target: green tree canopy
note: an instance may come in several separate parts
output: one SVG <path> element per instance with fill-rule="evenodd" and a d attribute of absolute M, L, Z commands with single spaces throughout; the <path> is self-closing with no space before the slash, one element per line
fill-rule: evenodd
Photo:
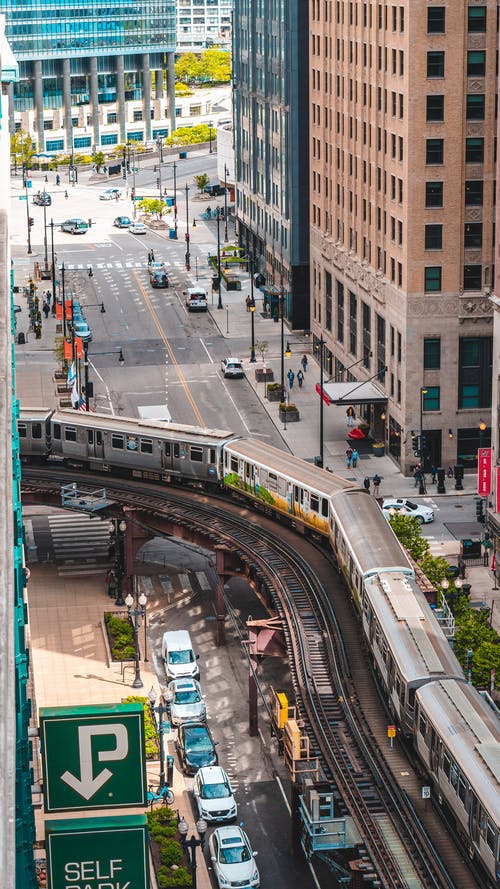
<path fill-rule="evenodd" d="M 175 76 L 180 80 L 187 82 L 199 79 L 201 74 L 201 66 L 199 57 L 193 53 L 189 52 L 182 55 L 175 64 Z"/>
<path fill-rule="evenodd" d="M 25 164 L 30 168 L 32 158 L 35 152 L 31 135 L 25 131 L 20 130 L 11 135 L 10 139 L 11 155 L 13 161 L 16 167 Z"/>
<path fill-rule="evenodd" d="M 200 61 L 201 77 L 211 82 L 229 82 L 231 77 L 231 54 L 227 51 L 216 49 L 208 49 L 202 55 Z"/>
<path fill-rule="evenodd" d="M 146 213 L 154 215 L 161 219 L 167 207 L 166 202 L 157 198 L 143 198 L 137 205 L 138 209 Z"/>
<path fill-rule="evenodd" d="M 93 154 L 92 159 L 96 166 L 99 173 L 100 168 L 105 164 L 106 158 L 103 151 L 99 150 Z"/>
<path fill-rule="evenodd" d="M 208 174 L 204 173 L 203 174 L 195 175 L 194 180 L 199 191 L 199 192 L 203 192 L 204 187 L 209 184 L 209 178 Z"/>

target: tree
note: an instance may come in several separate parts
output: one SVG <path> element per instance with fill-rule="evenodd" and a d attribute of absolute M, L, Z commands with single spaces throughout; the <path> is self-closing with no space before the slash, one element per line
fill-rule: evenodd
<path fill-rule="evenodd" d="M 20 130 L 11 135 L 10 139 L 11 155 L 16 172 L 18 166 L 26 165 L 27 168 L 31 167 L 31 161 L 35 151 L 33 144 L 31 135 L 25 131 Z"/>
<path fill-rule="evenodd" d="M 193 53 L 184 53 L 175 64 L 175 75 L 177 79 L 187 82 L 199 79 L 201 71 L 200 58 Z"/>
<path fill-rule="evenodd" d="M 199 191 L 201 193 L 205 187 L 209 182 L 209 178 L 208 174 L 204 173 L 203 174 L 195 175 L 194 180 Z"/>
<path fill-rule="evenodd" d="M 263 340 L 261 341 L 259 340 L 255 343 L 255 347 L 260 354 L 262 359 L 263 364 L 265 364 L 265 354 L 268 348 L 268 341 Z"/>
<path fill-rule="evenodd" d="M 429 552 L 429 545 L 426 539 L 422 537 L 421 527 L 416 517 L 410 516 L 402 515 L 397 512 L 390 518 L 390 524 L 399 541 L 402 545 L 409 553 L 416 563 L 425 555 Z"/>
<path fill-rule="evenodd" d="M 137 205 L 138 209 L 148 214 L 154 215 L 161 219 L 167 207 L 166 202 L 157 198 L 143 198 Z"/>
<path fill-rule="evenodd" d="M 106 163 L 106 157 L 102 151 L 98 151 L 93 154 L 92 159 L 97 168 L 97 172 L 99 172 L 101 167 Z"/>
<path fill-rule="evenodd" d="M 202 55 L 200 61 L 200 75 L 202 79 L 212 82 L 229 82 L 231 78 L 231 54 L 227 51 L 216 49 L 208 49 Z"/>

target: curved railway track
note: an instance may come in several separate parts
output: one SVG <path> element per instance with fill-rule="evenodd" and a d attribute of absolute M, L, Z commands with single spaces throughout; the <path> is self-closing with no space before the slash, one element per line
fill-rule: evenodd
<path fill-rule="evenodd" d="M 326 779 L 333 783 L 362 836 L 381 885 L 390 889 L 421 885 L 427 889 L 453 889 L 454 885 L 414 811 L 390 772 L 357 706 L 343 644 L 329 596 L 308 563 L 276 531 L 266 527 L 264 535 L 261 521 L 249 521 L 254 515 L 245 503 L 244 515 L 230 503 L 185 489 L 163 488 L 160 493 L 143 482 L 105 478 L 107 497 L 121 506 L 133 507 L 148 515 L 148 527 L 155 529 L 155 516 L 168 519 L 186 531 L 205 536 L 207 543 L 225 543 L 240 559 L 249 574 L 271 597 L 284 629 L 298 711 L 304 722 L 313 752 L 318 758 Z M 102 478 L 60 469 L 23 470 L 23 490 L 59 496 L 61 484 L 77 481 L 79 490 L 94 490 L 105 482 Z M 399 838 L 399 855 L 395 854 L 387 840 L 387 823 Z"/>

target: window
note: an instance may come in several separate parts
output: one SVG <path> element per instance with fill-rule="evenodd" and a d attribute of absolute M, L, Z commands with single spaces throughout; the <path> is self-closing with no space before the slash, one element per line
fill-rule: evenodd
<path fill-rule="evenodd" d="M 426 391 L 422 390 L 423 401 L 422 406 L 424 411 L 440 411 L 440 386 L 427 386 Z"/>
<path fill-rule="evenodd" d="M 355 295 L 351 292 L 349 292 L 349 350 L 351 354 L 356 355 L 357 351 L 357 300 Z"/>
<path fill-rule="evenodd" d="M 133 118 L 134 122 L 141 121 L 142 121 L 143 117 L 143 114 L 141 109 L 137 109 L 133 111 Z"/>
<path fill-rule="evenodd" d="M 445 33 L 445 7 L 429 7 L 427 11 L 427 33 L 438 33 L 442 34 Z"/>
<path fill-rule="evenodd" d="M 108 125 L 117 123 L 117 113 L 115 112 L 108 112 L 107 117 L 107 123 Z"/>
<path fill-rule="evenodd" d="M 465 185 L 465 206 L 482 206 L 483 202 L 483 180 L 466 180 Z"/>
<path fill-rule="evenodd" d="M 326 271 L 325 274 L 325 324 L 326 328 L 330 333 L 332 330 L 332 276 L 330 272 Z"/>
<path fill-rule="evenodd" d="M 337 339 L 340 343 L 344 343 L 344 287 L 341 282 L 337 281 Z"/>
<path fill-rule="evenodd" d="M 482 265 L 464 265 L 464 275 L 463 290 L 480 290 L 482 283 Z"/>
<path fill-rule="evenodd" d="M 429 224 L 425 226 L 425 250 L 442 249 L 442 224 Z"/>
<path fill-rule="evenodd" d="M 444 95 L 436 95 L 432 94 L 427 96 L 426 113 L 426 120 L 429 122 L 444 121 Z"/>
<path fill-rule="evenodd" d="M 459 409 L 478 408 L 491 408 L 492 385 L 493 338 L 489 337 L 461 337 L 459 344 Z"/>
<path fill-rule="evenodd" d="M 466 223 L 464 227 L 464 248 L 480 248 L 482 245 L 482 223 Z"/>
<path fill-rule="evenodd" d="M 439 164 L 440 166 L 444 161 L 444 139 L 428 139 L 426 142 L 426 164 L 431 165 Z"/>
<path fill-rule="evenodd" d="M 485 76 L 485 51 L 480 51 L 468 51 L 467 56 L 467 77 L 480 76 Z"/>
<path fill-rule="evenodd" d="M 425 292 L 434 292 L 441 291 L 441 286 L 442 268 L 437 266 L 432 267 L 426 267 L 424 274 L 424 288 Z"/>
<path fill-rule="evenodd" d="M 484 159 L 484 138 L 466 138 L 466 163 L 483 163 Z"/>
<path fill-rule="evenodd" d="M 153 441 L 150 439 L 141 439 L 140 444 L 140 449 L 141 453 L 153 454 Z"/>
<path fill-rule="evenodd" d="M 440 338 L 424 338 L 424 369 L 440 369 Z"/>
<path fill-rule="evenodd" d="M 203 448 L 199 446 L 190 446 L 190 460 L 193 462 L 203 462 Z"/>
<path fill-rule="evenodd" d="M 468 6 L 468 32 L 479 32 L 483 33 L 486 32 L 486 6 Z"/>
<path fill-rule="evenodd" d="M 111 444 L 112 448 L 119 449 L 124 449 L 124 439 L 123 435 L 112 434 L 111 440 Z"/>
<path fill-rule="evenodd" d="M 439 207 L 443 207 L 443 182 L 426 182 L 426 201 L 425 206 L 428 208 Z"/>
<path fill-rule="evenodd" d="M 27 436 L 27 428 L 26 424 L 22 423 L 18 423 L 17 427 L 18 431 L 18 434 L 20 438 L 26 438 Z"/>
<path fill-rule="evenodd" d="M 485 94 L 468 94 L 466 104 L 466 120 L 484 120 L 485 114 Z"/>
<path fill-rule="evenodd" d="M 66 441 L 76 442 L 76 427 L 68 426 L 67 425 L 64 429 L 64 437 Z"/>
<path fill-rule="evenodd" d="M 444 51 L 433 51 L 427 53 L 427 78 L 443 78 L 445 71 L 445 55 Z"/>

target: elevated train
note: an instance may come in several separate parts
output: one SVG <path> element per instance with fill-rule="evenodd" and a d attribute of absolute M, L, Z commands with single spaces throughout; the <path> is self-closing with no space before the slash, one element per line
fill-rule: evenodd
<path fill-rule="evenodd" d="M 152 481 L 222 488 L 242 496 L 304 533 L 314 533 L 328 539 L 360 614 L 362 629 L 371 653 L 373 667 L 386 694 L 391 713 L 404 736 L 410 736 L 439 798 L 470 855 L 481 861 L 492 886 L 500 887 L 500 724 L 497 714 L 479 693 L 467 684 L 460 666 L 426 600 L 416 584 L 413 566 L 375 500 L 361 488 L 260 441 L 241 438 L 226 430 L 211 430 L 175 424 L 75 412 L 22 408 L 18 423 L 21 456 L 24 462 L 59 462 L 72 467 Z"/>

